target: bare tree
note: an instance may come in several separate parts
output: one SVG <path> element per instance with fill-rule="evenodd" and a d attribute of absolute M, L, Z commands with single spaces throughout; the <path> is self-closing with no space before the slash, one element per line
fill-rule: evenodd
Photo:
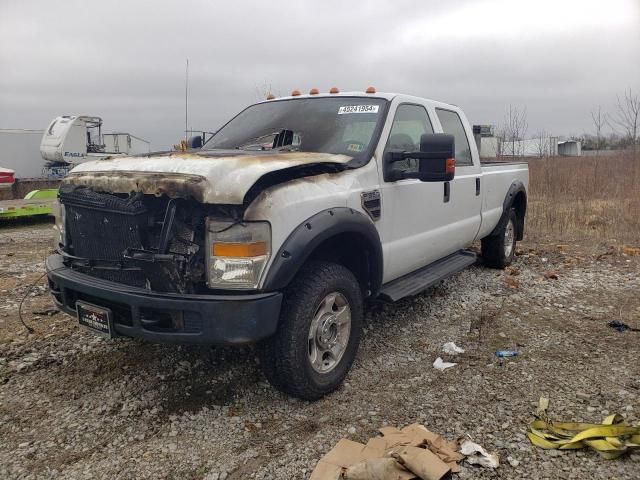
<path fill-rule="evenodd" d="M 535 151 L 538 157 L 542 158 L 550 155 L 550 137 L 545 130 L 539 130 L 535 135 L 534 139 L 535 141 Z"/>
<path fill-rule="evenodd" d="M 503 126 L 496 129 L 495 135 L 497 139 L 497 147 L 496 154 L 497 158 L 501 158 L 506 155 L 505 148 L 506 136 L 505 131 Z"/>
<path fill-rule="evenodd" d="M 623 100 L 618 96 L 615 114 L 611 116 L 612 128 L 616 129 L 620 128 L 625 136 L 631 141 L 634 151 L 638 144 L 638 130 L 640 118 L 640 99 L 637 94 L 634 95 L 630 87 L 629 90 L 625 91 Z"/>
<path fill-rule="evenodd" d="M 596 151 L 600 151 L 603 145 L 602 129 L 607 121 L 607 117 L 606 113 L 603 113 L 599 105 L 596 111 L 591 111 L 591 115 L 593 123 L 595 128 L 596 134 Z"/>
<path fill-rule="evenodd" d="M 511 155 L 516 156 L 524 156 L 524 148 L 520 148 L 520 141 L 524 139 L 528 126 L 526 110 L 525 108 L 520 109 L 515 106 L 509 105 L 508 109 L 505 115 L 504 124 L 502 128 L 504 135 L 504 140 L 510 148 Z M 502 151 L 503 154 L 507 154 L 508 152 L 503 146 Z"/>

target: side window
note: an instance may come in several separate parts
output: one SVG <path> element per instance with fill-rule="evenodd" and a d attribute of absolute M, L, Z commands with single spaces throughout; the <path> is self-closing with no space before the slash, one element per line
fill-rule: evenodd
<path fill-rule="evenodd" d="M 472 165 L 472 157 L 468 139 L 461 120 L 458 114 L 452 111 L 440 109 L 436 109 L 437 114 L 443 129 L 443 132 L 454 136 L 455 142 L 455 157 L 457 166 L 465 166 Z"/>
<path fill-rule="evenodd" d="M 434 132 L 430 119 L 425 108 L 419 105 L 407 104 L 402 104 L 397 108 L 390 133 L 385 150 L 385 152 L 392 151 L 418 151 L 420 146 L 420 138 L 422 134 Z M 418 170 L 418 160 L 414 159 L 408 159 L 395 163 L 394 168 L 405 171 L 414 172 Z"/>

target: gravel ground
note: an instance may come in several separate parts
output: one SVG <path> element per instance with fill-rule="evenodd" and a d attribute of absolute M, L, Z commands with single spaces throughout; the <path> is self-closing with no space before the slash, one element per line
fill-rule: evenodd
<path fill-rule="evenodd" d="M 366 330 L 356 362 L 342 389 L 320 401 L 309 403 L 289 398 L 267 385 L 251 349 L 206 348 L 154 345 L 128 339 L 104 340 L 78 328 L 73 318 L 64 314 L 46 315 L 52 304 L 40 277 L 50 244 L 51 225 L 41 223 L 4 225 L 0 229 L 0 404 L 0 478 L 191 478 L 196 479 L 307 478 L 318 460 L 342 437 L 365 441 L 383 425 L 404 425 L 417 421 L 448 438 L 466 435 L 500 456 L 501 466 L 494 471 L 466 465 L 457 478 L 639 478 L 640 452 L 609 462 L 590 451 L 544 451 L 530 446 L 524 434 L 541 395 L 550 397 L 552 418 L 599 422 L 607 413 L 619 412 L 633 425 L 640 421 L 640 363 L 638 359 L 639 332 L 619 333 L 606 325 L 613 318 L 640 327 L 640 257 L 627 257 L 616 248 L 522 244 L 515 265 L 506 272 L 473 267 L 427 292 L 394 305 L 371 304 L 366 310 Z M 17 307 L 29 284 L 36 282 L 23 307 L 24 318 L 36 331 L 28 336 L 18 320 Z M 446 341 L 454 341 L 467 352 L 454 358 L 440 352 Z M 519 350 L 520 356 L 500 362 L 492 353 L 504 347 Z M 431 367 L 437 355 L 459 364 L 441 373 Z"/>

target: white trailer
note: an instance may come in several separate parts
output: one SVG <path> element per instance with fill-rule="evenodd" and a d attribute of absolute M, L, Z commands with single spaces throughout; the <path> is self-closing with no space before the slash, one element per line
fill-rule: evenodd
<path fill-rule="evenodd" d="M 88 160 L 95 160 L 114 155 L 123 154 L 131 155 L 150 152 L 150 143 L 140 138 L 127 133 L 102 134 L 102 118 L 93 116 L 61 116 L 54 119 L 43 134 L 40 149 L 41 155 L 45 162 L 50 162 L 74 165 L 82 163 Z"/>

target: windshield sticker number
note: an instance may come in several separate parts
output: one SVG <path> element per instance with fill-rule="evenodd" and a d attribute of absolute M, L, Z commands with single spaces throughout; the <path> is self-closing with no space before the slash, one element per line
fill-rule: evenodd
<path fill-rule="evenodd" d="M 360 153 L 363 149 L 363 145 L 358 143 L 351 143 L 347 145 L 347 150 L 349 151 L 356 152 Z"/>
<path fill-rule="evenodd" d="M 344 114 L 361 113 L 378 113 L 379 105 L 354 105 L 352 106 L 340 106 L 338 113 L 340 115 Z"/>

